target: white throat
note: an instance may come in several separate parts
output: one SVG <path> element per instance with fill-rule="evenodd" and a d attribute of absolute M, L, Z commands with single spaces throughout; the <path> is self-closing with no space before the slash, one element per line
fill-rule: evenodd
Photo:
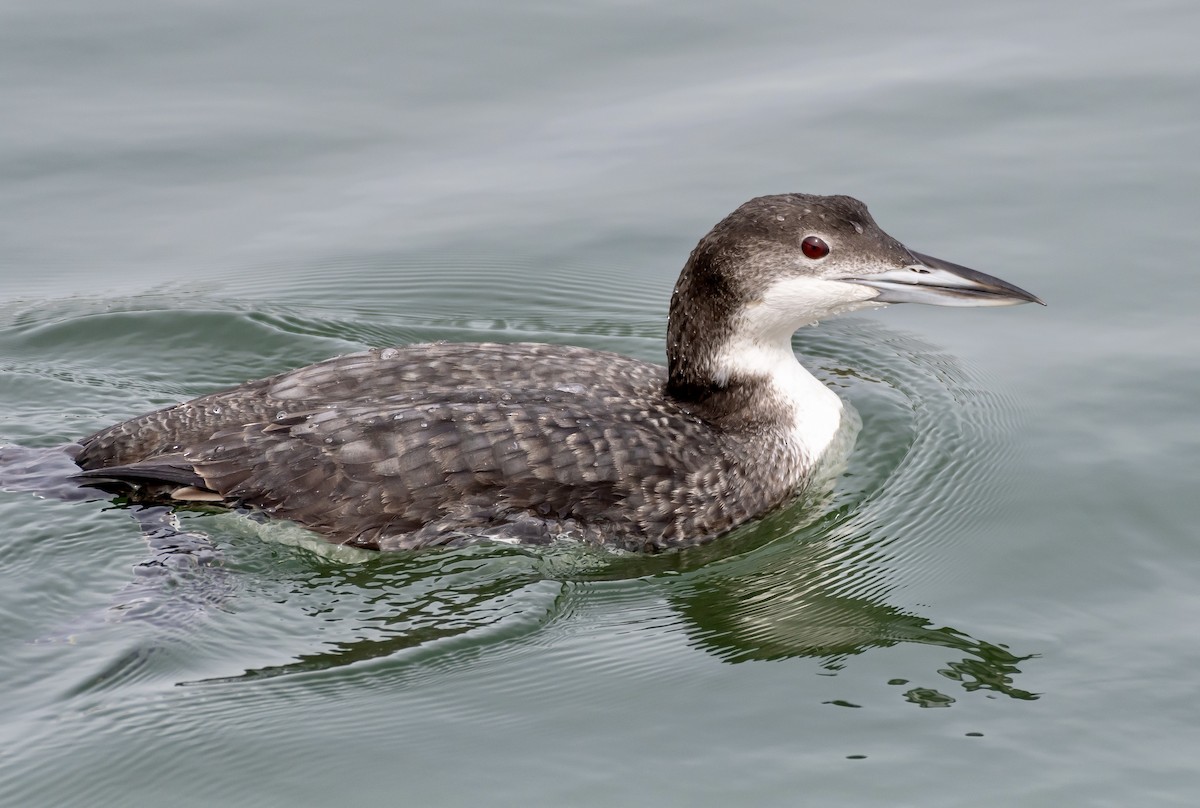
<path fill-rule="evenodd" d="M 797 361 L 791 346 L 791 335 L 800 327 L 841 312 L 882 305 L 872 301 L 877 292 L 867 287 L 807 276 L 783 279 L 770 286 L 762 297 L 746 306 L 737 323 L 732 337 L 714 359 L 714 380 L 722 385 L 732 378 L 765 378 L 777 403 L 788 413 L 787 438 L 803 456 L 807 464 L 815 463 L 832 443 L 842 423 L 843 405 L 840 399 Z"/>

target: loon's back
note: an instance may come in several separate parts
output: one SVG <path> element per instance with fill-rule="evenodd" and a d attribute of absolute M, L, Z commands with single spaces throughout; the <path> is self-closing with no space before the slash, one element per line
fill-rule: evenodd
<path fill-rule="evenodd" d="M 611 353 L 539 344 L 437 344 L 373 350 L 341 357 L 222 391 L 120 423 L 84 439 L 77 460 L 87 477 L 116 480 L 187 499 L 251 506 L 319 531 L 332 541 L 379 549 L 407 549 L 491 537 L 540 544 L 567 533 L 592 542 L 641 550 L 701 542 L 767 509 L 794 493 L 801 459 L 780 440 L 725 433 L 664 395 L 665 368 Z M 753 479 L 749 443 L 778 456 L 770 466 L 772 480 Z"/>
<path fill-rule="evenodd" d="M 473 344 L 437 343 L 371 350 L 341 356 L 257 380 L 171 406 L 111 426 L 79 441 L 85 446 L 77 461 L 87 469 L 127 464 L 190 446 L 218 431 L 334 406 L 408 401 L 415 397 L 500 387 L 535 389 L 598 384 L 635 391 L 662 386 L 664 368 L 617 354 L 573 347 L 528 343 L 506 344 L 493 343 Z"/>

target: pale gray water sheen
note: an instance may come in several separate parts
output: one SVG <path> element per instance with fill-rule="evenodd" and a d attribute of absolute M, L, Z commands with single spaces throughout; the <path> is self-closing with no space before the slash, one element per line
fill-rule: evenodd
<path fill-rule="evenodd" d="M 571 805 L 1188 806 L 1200 803 L 1200 529 L 1200 329 L 1200 57 L 1200 6 L 1182 2 L 1059 4 L 534 3 L 48 2 L 0 6 L 0 442 L 44 450 L 150 408 L 353 349 L 438 339 L 567 342 L 661 360 L 668 294 L 689 250 L 711 225 L 748 197 L 775 192 L 847 193 L 865 200 L 884 229 L 915 249 L 995 274 L 1037 293 L 1050 305 L 991 310 L 895 307 L 802 330 L 796 349 L 860 413 L 863 431 L 830 500 L 799 504 L 701 550 L 646 558 L 485 546 L 416 556 L 334 551 L 297 531 L 226 515 L 137 509 L 69 496 L 65 486 L 0 492 L 0 804 L 27 806 Z M 47 451 L 6 454 L 8 488 L 38 487 L 67 462 Z"/>

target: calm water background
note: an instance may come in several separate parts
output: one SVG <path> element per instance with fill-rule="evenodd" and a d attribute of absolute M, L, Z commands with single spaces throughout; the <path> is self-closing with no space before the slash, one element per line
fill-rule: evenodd
<path fill-rule="evenodd" d="M 1200 801 L 1200 500 L 1197 496 L 1200 256 L 1200 6 L 1183 2 L 1065 4 L 488 3 L 48 2 L 0 6 L 0 442 L 48 448 L 149 408 L 359 347 L 441 339 L 562 341 L 660 359 L 667 296 L 688 251 L 712 223 L 750 196 L 787 191 L 856 194 L 885 228 L 913 248 L 993 272 L 1041 294 L 1051 306 L 974 311 L 898 306 L 798 334 L 796 350 L 861 413 L 865 429 L 832 498 L 789 510 L 700 552 L 647 559 L 492 547 L 407 557 L 332 554 L 290 531 L 199 513 L 180 517 L 199 554 L 216 553 L 216 565 L 153 567 L 163 525 L 109 504 L 0 492 L 0 803 L 8 805 L 357 805 L 378 802 L 449 805 L 1193 805 Z"/>

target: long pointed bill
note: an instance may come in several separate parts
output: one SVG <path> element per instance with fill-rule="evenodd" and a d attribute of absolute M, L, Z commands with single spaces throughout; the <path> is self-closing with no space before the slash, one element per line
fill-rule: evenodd
<path fill-rule="evenodd" d="M 865 285 L 879 290 L 878 301 L 888 303 L 921 303 L 946 306 L 1004 306 L 1031 302 L 1045 305 L 1037 296 L 1003 280 L 950 262 L 913 252 L 918 262 L 907 267 L 841 279 L 847 282 Z"/>

